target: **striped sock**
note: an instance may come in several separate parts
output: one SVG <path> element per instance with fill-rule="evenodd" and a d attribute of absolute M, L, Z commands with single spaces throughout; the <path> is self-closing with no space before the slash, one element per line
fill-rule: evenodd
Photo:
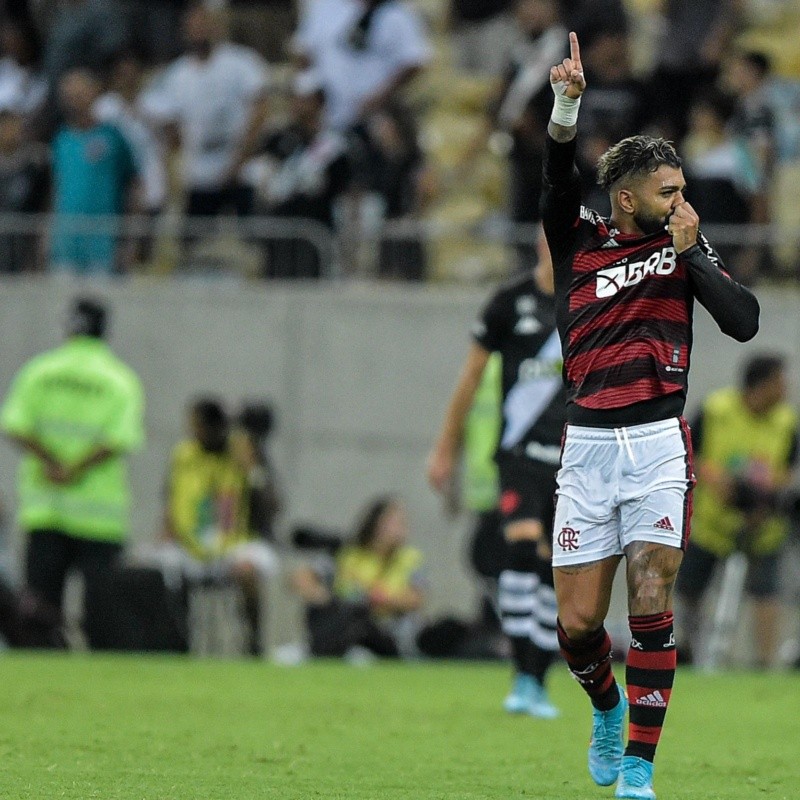
<path fill-rule="evenodd" d="M 638 757 L 652 762 L 661 733 L 674 679 L 676 664 L 676 654 L 672 612 L 663 612 L 658 614 L 628 617 L 632 638 L 627 660 L 626 677 L 628 696 L 630 704 L 629 737 L 625 755 Z"/>
<path fill-rule="evenodd" d="M 584 639 L 576 641 L 569 638 L 559 620 L 557 627 L 558 639 L 562 653 L 572 674 L 589 696 L 594 707 L 602 711 L 610 710 L 618 704 L 620 695 L 611 667 L 611 641 L 604 627 L 599 628 Z"/>
<path fill-rule="evenodd" d="M 504 568 L 500 574 L 498 584 L 498 603 L 501 619 L 501 629 L 510 639 L 515 670 L 520 673 L 533 674 L 534 645 L 531 639 L 532 631 L 532 617 L 536 603 L 536 593 L 541 580 L 536 572 L 537 559 L 535 542 L 527 541 L 517 541 L 506 544 L 504 563 Z"/>
<path fill-rule="evenodd" d="M 504 568 L 499 577 L 498 605 L 500 610 L 502 630 L 510 638 L 515 669 L 519 673 L 531 675 L 543 684 L 547 672 L 559 649 L 556 633 L 556 600 L 550 565 L 542 561 L 535 541 L 522 540 L 506 544 Z"/>
<path fill-rule="evenodd" d="M 559 651 L 559 644 L 556 631 L 557 615 L 557 602 L 554 588 L 543 579 L 536 588 L 534 608 L 531 617 L 531 626 L 530 639 L 532 643 L 532 648 L 530 660 L 530 671 L 540 683 L 544 684 L 547 671 L 555 659 Z"/>

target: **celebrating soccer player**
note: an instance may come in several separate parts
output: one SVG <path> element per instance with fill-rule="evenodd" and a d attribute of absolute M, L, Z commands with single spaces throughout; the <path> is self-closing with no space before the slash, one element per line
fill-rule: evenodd
<path fill-rule="evenodd" d="M 673 630 L 672 590 L 688 537 L 693 477 L 689 431 L 683 417 L 692 340 L 693 303 L 696 298 L 710 313 L 724 333 L 741 342 L 751 339 L 758 330 L 759 306 L 754 296 L 730 277 L 699 228 L 698 216 L 684 198 L 685 185 L 680 159 L 669 141 L 642 135 L 628 137 L 610 148 L 599 160 L 598 182 L 609 192 L 612 212 L 609 220 L 582 206 L 575 160 L 578 110 L 586 86 L 577 36 L 570 33 L 570 56 L 550 70 L 555 100 L 545 145 L 542 206 L 543 223 L 554 266 L 558 327 L 564 355 L 568 423 L 562 448 L 553 536 L 553 564 L 559 616 L 558 639 L 569 669 L 590 697 L 594 717 L 589 752 L 589 771 L 600 786 L 617 782 L 616 798 L 653 798 L 653 762 L 673 684 L 676 659 Z M 614 574 L 625 555 L 631 640 L 626 672 L 627 698 L 615 681 L 610 664 L 611 641 L 604 627 Z M 623 724 L 630 702 L 629 741 L 624 747 Z"/>

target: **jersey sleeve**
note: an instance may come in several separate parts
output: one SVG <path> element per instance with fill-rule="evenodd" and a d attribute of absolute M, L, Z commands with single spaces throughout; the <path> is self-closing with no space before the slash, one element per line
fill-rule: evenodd
<path fill-rule="evenodd" d="M 751 340 L 758 332 L 760 308 L 757 298 L 746 288 L 732 279 L 725 269 L 721 259 L 703 234 L 699 232 L 696 244 L 680 254 L 687 266 L 695 297 L 711 315 L 723 333 L 741 342 Z"/>
<path fill-rule="evenodd" d="M 555 268 L 564 260 L 570 249 L 577 230 L 577 224 L 580 218 L 581 196 L 580 176 L 575 161 L 577 142 L 576 137 L 565 143 L 556 142 L 548 133 L 545 138 L 542 192 L 540 203 L 543 227 Z"/>
<path fill-rule="evenodd" d="M 35 401 L 35 383 L 33 371 L 30 365 L 21 370 L 14 379 L 0 411 L 0 428 L 9 435 L 27 437 L 36 434 Z"/>
<path fill-rule="evenodd" d="M 505 337 L 506 329 L 505 320 L 506 316 L 502 293 L 498 293 L 487 303 L 474 323 L 471 332 L 474 341 L 488 351 L 497 353 L 501 348 Z"/>

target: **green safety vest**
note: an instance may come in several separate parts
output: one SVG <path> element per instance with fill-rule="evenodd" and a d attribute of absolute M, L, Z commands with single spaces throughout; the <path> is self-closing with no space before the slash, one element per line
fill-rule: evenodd
<path fill-rule="evenodd" d="M 37 356 L 25 365 L 15 377 L 0 413 L 0 426 L 7 434 L 36 439 L 57 459 L 66 464 L 76 463 L 99 447 L 106 447 L 120 454 L 136 449 L 143 443 L 143 395 L 139 380 L 132 370 L 116 357 L 104 342 L 92 337 L 76 336 L 57 348 Z M 19 523 L 24 530 L 53 529 L 81 538 L 115 542 L 122 540 L 128 532 L 130 497 L 126 465 L 122 456 L 116 455 L 89 469 L 74 483 L 60 487 L 46 479 L 42 462 L 30 453 L 22 458 L 19 473 Z"/>
<path fill-rule="evenodd" d="M 764 415 L 754 416 L 743 403 L 741 392 L 729 387 L 709 395 L 703 407 L 703 426 L 699 453 L 695 454 L 696 461 L 708 463 L 733 475 L 752 475 L 759 472 L 776 480 L 787 476 L 789 455 L 797 427 L 797 416 L 789 404 L 780 404 Z M 770 517 L 756 530 L 742 530 L 746 519 L 740 511 L 722 504 L 712 490 L 699 481 L 694 493 L 694 511 L 691 529 L 691 539 L 705 549 L 723 558 L 734 551 L 739 533 L 743 532 L 747 539 L 749 551 L 756 555 L 764 555 L 774 552 L 788 535 L 788 521 L 781 517 Z"/>
<path fill-rule="evenodd" d="M 499 492 L 499 482 L 497 466 L 494 460 L 501 428 L 501 374 L 502 362 L 500 354 L 494 353 L 489 358 L 465 423 L 463 455 L 463 472 L 462 495 L 465 507 L 475 511 L 489 511 L 497 506 Z"/>

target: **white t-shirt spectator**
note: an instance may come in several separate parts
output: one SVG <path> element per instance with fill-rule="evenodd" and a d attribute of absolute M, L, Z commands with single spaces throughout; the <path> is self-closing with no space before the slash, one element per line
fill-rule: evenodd
<path fill-rule="evenodd" d="M 407 68 L 426 65 L 431 53 L 422 21 L 414 9 L 401 0 L 389 0 L 377 7 L 371 20 L 363 49 L 356 49 L 350 44 L 349 35 L 365 10 L 360 0 L 311 0 L 293 38 L 293 50 L 309 59 L 321 76 L 326 94 L 327 124 L 338 129 L 346 129 L 357 120 L 363 102 Z"/>
<path fill-rule="evenodd" d="M 44 77 L 27 67 L 23 67 L 10 57 L 0 58 L 0 107 L 24 115 L 29 115 L 39 110 L 46 100 L 48 88 Z"/>
<path fill-rule="evenodd" d="M 268 65 L 253 49 L 229 43 L 219 43 L 206 61 L 191 55 L 183 55 L 166 68 L 144 92 L 141 101 L 143 111 L 150 118 L 162 124 L 177 123 L 180 127 L 183 149 L 184 184 L 190 189 L 213 190 L 220 188 L 235 156 L 236 150 L 245 134 L 253 102 L 268 89 Z"/>
<path fill-rule="evenodd" d="M 114 92 L 108 92 L 97 99 L 94 108 L 95 116 L 100 121 L 114 124 L 126 138 L 134 156 L 142 185 L 143 203 L 148 211 L 159 211 L 165 205 L 167 194 L 167 175 L 163 149 L 158 138 L 136 109 L 126 102 L 122 96 Z"/>

